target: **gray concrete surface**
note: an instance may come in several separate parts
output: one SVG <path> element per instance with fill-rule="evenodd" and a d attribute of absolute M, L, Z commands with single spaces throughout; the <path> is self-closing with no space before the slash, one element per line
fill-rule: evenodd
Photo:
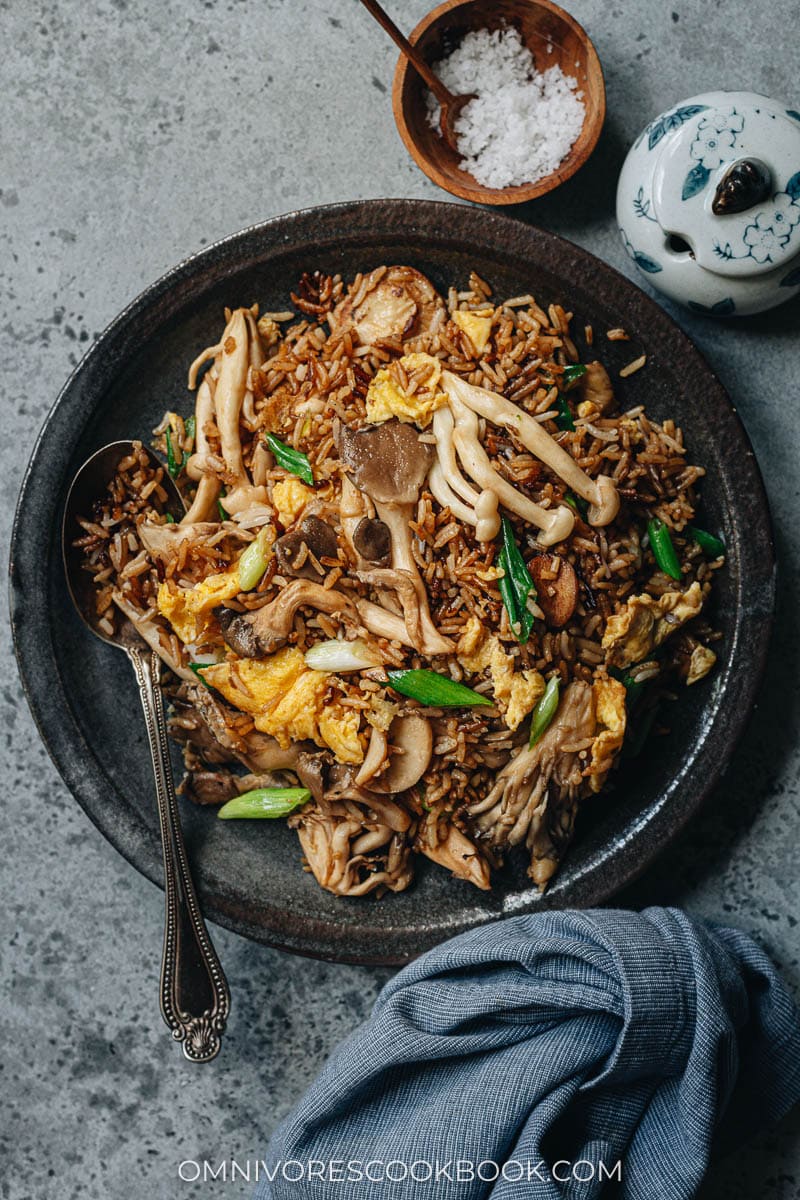
<path fill-rule="evenodd" d="M 38 427 L 65 377 L 99 330 L 147 283 L 188 252 L 258 219 L 299 206 L 357 197 L 441 195 L 410 162 L 395 131 L 387 92 L 395 59 L 390 43 L 353 0 L 0 0 L 3 30 L 0 183 L 1 363 L 0 518 L 6 540 L 21 476 Z M 181 1183 L 176 1170 L 180 1160 L 256 1157 L 275 1121 L 301 1093 L 334 1044 L 364 1016 L 387 973 L 290 959 L 217 930 L 217 943 L 236 997 L 225 1053 L 212 1067 L 193 1069 L 167 1041 L 154 1007 L 163 897 L 110 849 L 69 796 L 47 758 L 22 699 L 4 630 L 2 702 L 3 802 L 2 1007 L 0 1196 L 8 1200 L 168 1200 L 180 1196 L 245 1196 L 247 1184 Z M 677 313 L 735 396 L 767 476 L 782 558 L 781 608 L 767 684 L 737 758 L 709 808 L 622 902 L 682 903 L 693 912 L 737 923 L 761 939 L 796 986 L 800 982 L 797 841 L 797 570 L 800 547 L 797 306 L 729 327 Z M 648 118 L 678 99 L 712 87 L 753 87 L 798 104 L 794 0 L 775 0 L 768 10 L 741 0 L 572 0 L 570 7 L 595 39 L 607 75 L 609 119 L 596 155 L 578 179 L 519 214 L 567 236 L 632 274 L 613 227 L 614 180 L 625 148 Z M 704 1193 L 707 1200 L 800 1196 L 800 1121 L 792 1118 L 713 1169 Z M 426 11 L 426 0 L 394 1 L 393 8 L 409 26 Z"/>

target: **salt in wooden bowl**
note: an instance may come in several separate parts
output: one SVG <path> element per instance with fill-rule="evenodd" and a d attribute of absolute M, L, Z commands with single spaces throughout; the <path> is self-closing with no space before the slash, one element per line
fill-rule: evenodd
<path fill-rule="evenodd" d="M 490 205 L 509 205 L 531 200 L 554 189 L 577 172 L 595 149 L 605 118 L 605 88 L 601 64 L 593 43 L 578 22 L 550 0 L 445 0 L 419 23 L 408 37 L 433 67 L 450 53 L 470 30 L 493 30 L 507 26 L 516 28 L 533 57 L 537 72 L 557 65 L 576 81 L 586 112 L 580 135 L 556 170 L 537 181 L 498 189 L 483 186 L 459 166 L 460 157 L 428 122 L 427 87 L 404 55 L 400 56 L 394 75 L 392 99 L 396 124 L 407 149 L 420 168 L 437 185 L 462 199 Z"/>

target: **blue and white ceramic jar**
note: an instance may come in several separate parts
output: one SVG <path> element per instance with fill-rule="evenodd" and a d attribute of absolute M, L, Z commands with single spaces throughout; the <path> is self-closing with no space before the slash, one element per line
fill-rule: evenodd
<path fill-rule="evenodd" d="M 719 316 L 742 315 L 767 310 L 800 292 L 800 113 L 753 92 L 713 92 L 690 98 L 657 117 L 647 127 L 630 150 L 621 171 L 617 195 L 617 219 L 625 248 L 653 287 L 694 310 Z"/>

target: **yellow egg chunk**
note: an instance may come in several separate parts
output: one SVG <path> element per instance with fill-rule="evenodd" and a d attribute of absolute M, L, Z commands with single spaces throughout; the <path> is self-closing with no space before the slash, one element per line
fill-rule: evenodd
<path fill-rule="evenodd" d="M 600 791 L 622 745 L 625 734 L 627 718 L 626 711 L 626 690 L 623 683 L 603 674 L 594 679 L 593 686 L 596 719 L 598 730 L 592 745 L 590 762 L 585 773 L 588 777 L 592 791 L 596 793 Z"/>
<path fill-rule="evenodd" d="M 408 375 L 428 367 L 428 373 L 424 383 L 412 394 L 406 394 L 387 367 L 379 370 L 371 382 L 366 396 L 366 411 L 368 420 L 376 425 L 394 417 L 406 423 L 415 423 L 424 427 L 429 424 L 435 411 L 447 403 L 447 394 L 436 390 L 442 373 L 441 363 L 432 356 L 422 353 L 412 353 L 398 360 Z"/>
<path fill-rule="evenodd" d="M 203 670 L 203 679 L 235 707 L 252 715 L 256 729 L 274 737 L 284 750 L 296 741 L 313 740 L 318 746 L 330 748 L 339 762 L 355 764 L 363 761 L 363 750 L 358 736 L 359 715 L 357 710 L 347 708 L 336 702 L 326 704 L 324 697 L 330 675 L 306 667 L 303 655 L 298 649 L 288 647 L 264 659 L 239 659 L 213 665 Z"/>
<path fill-rule="evenodd" d="M 466 333 L 479 355 L 483 353 L 489 341 L 492 325 L 492 313 L 480 314 L 463 310 L 455 310 L 452 315 L 453 321 Z"/>
<path fill-rule="evenodd" d="M 534 670 L 515 671 L 513 657 L 505 652 L 498 638 L 486 635 L 477 618 L 473 616 L 469 618 L 458 645 L 458 657 L 461 664 L 467 671 L 476 674 L 488 668 L 492 679 L 493 693 L 508 729 L 515 730 L 541 697 L 545 689 L 545 682 L 540 673 Z"/>
<path fill-rule="evenodd" d="M 312 490 L 295 477 L 290 476 L 279 481 L 273 486 L 271 499 L 277 518 L 284 527 L 288 528 L 293 525 L 314 494 Z"/>
<path fill-rule="evenodd" d="M 157 596 L 157 606 L 160 613 L 166 618 L 179 638 L 186 644 L 200 641 L 211 626 L 211 611 L 222 603 L 235 597 L 240 591 L 238 568 L 211 575 L 191 589 L 178 589 L 165 582 L 160 585 Z"/>

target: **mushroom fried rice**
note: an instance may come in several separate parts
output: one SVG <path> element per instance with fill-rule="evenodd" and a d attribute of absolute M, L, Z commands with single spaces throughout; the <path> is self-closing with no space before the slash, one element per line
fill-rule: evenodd
<path fill-rule="evenodd" d="M 692 526 L 703 469 L 688 462 L 681 432 L 671 419 L 657 424 L 641 406 L 621 411 L 588 327 L 584 363 L 570 334 L 571 313 L 525 295 L 498 302 L 478 276 L 443 298 L 417 270 L 393 265 L 358 276 L 348 287 L 339 276 L 304 275 L 287 312 L 259 314 L 257 306 L 227 312 L 219 341 L 198 355 L 188 372 L 196 403 L 191 417 L 168 411 L 154 435 L 168 465 L 156 471 L 139 443 L 85 519 L 77 541 L 96 588 L 98 622 L 109 633 L 127 618 L 170 668 L 171 734 L 183 744 L 187 772 L 180 790 L 199 804 L 223 804 L 221 816 L 287 816 L 318 884 L 339 896 L 402 890 L 410 884 L 418 853 L 484 890 L 513 848 L 522 845 L 534 883 L 544 889 L 569 845 L 579 805 L 602 789 L 624 750 L 637 751 L 651 726 L 660 696 L 704 678 L 716 661 L 704 609 L 725 550 L 718 538 Z M 164 470 L 175 478 L 188 508 L 179 524 L 165 513 Z"/>

